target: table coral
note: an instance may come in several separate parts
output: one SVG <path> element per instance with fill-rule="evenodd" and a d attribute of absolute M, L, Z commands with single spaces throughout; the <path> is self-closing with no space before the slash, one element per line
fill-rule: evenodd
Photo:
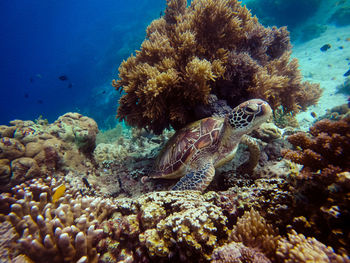
<path fill-rule="evenodd" d="M 253 97 L 257 97 L 266 100 L 274 109 L 282 105 L 287 112 L 295 112 L 316 103 L 322 92 L 318 85 L 305 82 L 301 82 L 302 77 L 298 68 L 298 63 L 296 59 L 290 60 L 291 48 L 288 31 L 284 28 L 265 28 L 259 23 L 257 18 L 252 16 L 248 9 L 236 0 L 195 0 L 187 7 L 187 0 L 168 0 L 164 16 L 152 22 L 147 29 L 147 35 L 140 50 L 123 62 L 119 68 L 119 79 L 112 84 L 118 90 L 126 92 L 119 100 L 118 117 L 126 120 L 131 126 L 144 127 L 159 133 L 165 128 L 171 126 L 178 129 L 191 122 L 198 119 L 196 111 L 201 107 L 209 107 L 208 101 L 211 94 L 215 94 L 219 100 L 226 100 L 232 108 L 239 103 Z"/>

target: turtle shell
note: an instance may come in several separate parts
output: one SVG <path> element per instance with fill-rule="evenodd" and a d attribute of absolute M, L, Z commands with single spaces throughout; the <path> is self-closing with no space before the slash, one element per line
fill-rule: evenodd
<path fill-rule="evenodd" d="M 176 132 L 173 136 L 167 143 L 160 153 L 155 164 L 156 173 L 151 178 L 177 178 L 182 176 L 187 164 L 188 164 L 200 154 L 203 150 L 214 151 L 217 149 L 222 132 L 222 128 L 225 120 L 222 118 L 209 117 L 209 118 L 202 119 L 191 124 Z"/>

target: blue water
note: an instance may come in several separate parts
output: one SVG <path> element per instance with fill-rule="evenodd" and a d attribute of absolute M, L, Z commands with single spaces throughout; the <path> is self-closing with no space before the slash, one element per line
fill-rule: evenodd
<path fill-rule="evenodd" d="M 101 1 L 91 0 L 57 1 L 1 0 L 0 5 L 0 83 L 1 87 L 0 106 L 0 123 L 5 124 L 14 119 L 34 119 L 41 115 L 51 122 L 64 113 L 70 111 L 76 111 L 94 118 L 98 121 L 100 128 L 108 128 L 115 124 L 115 114 L 119 95 L 110 84 L 112 79 L 117 77 L 118 67 L 122 60 L 127 58 L 134 50 L 139 48 L 145 36 L 145 29 L 152 20 L 158 18 L 165 5 L 165 0 L 140 1 L 105 0 Z M 62 82 L 58 77 L 65 74 L 68 79 Z"/>
<path fill-rule="evenodd" d="M 112 79 L 117 78 L 119 64 L 138 48 L 145 37 L 145 29 L 152 20 L 158 18 L 164 11 L 166 0 L 135 0 L 131 1 L 111 0 L 98 1 L 94 0 L 55 1 L 3 0 L 0 3 L 0 84 L 1 88 L 0 103 L 0 124 L 5 124 L 14 119 L 29 119 L 33 120 L 41 115 L 51 122 L 64 113 L 70 111 L 79 112 L 95 119 L 102 129 L 114 127 L 117 122 L 115 118 L 119 95 L 110 84 Z M 292 42 L 298 37 L 305 40 L 320 35 L 327 20 L 319 9 L 336 9 L 349 5 L 349 1 L 317 0 L 287 0 L 283 2 L 272 0 L 243 0 L 254 13 L 259 15 L 259 21 L 266 26 L 276 25 L 281 26 L 286 25 L 291 32 Z M 67 80 L 60 80 L 59 76 L 66 76 Z M 313 17 L 318 12 L 318 17 Z M 303 25 L 309 25 L 303 29 Z"/>

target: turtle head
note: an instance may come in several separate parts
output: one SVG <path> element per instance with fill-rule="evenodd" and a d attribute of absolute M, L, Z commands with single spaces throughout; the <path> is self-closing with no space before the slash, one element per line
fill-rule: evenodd
<path fill-rule="evenodd" d="M 257 127 L 261 124 L 269 119 L 272 113 L 272 110 L 268 103 L 260 99 L 252 99 L 242 103 L 236 107 L 227 115 L 226 119 L 229 125 L 236 131 L 241 131 L 245 133 L 250 131 Z"/>

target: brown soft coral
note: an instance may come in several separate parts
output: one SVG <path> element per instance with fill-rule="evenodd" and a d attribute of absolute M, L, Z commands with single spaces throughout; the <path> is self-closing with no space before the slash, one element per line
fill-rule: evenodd
<path fill-rule="evenodd" d="M 322 92 L 317 84 L 301 83 L 301 76 L 296 58 L 290 61 L 290 45 L 289 34 L 286 28 L 264 28 L 245 6 L 241 7 L 241 2 L 234 0 L 195 0 L 187 7 L 187 0 L 168 0 L 165 15 L 161 18 L 153 21 L 147 29 L 147 36 L 142 44 L 141 49 L 122 63 L 119 69 L 119 81 L 113 81 L 113 86 L 125 92 L 119 102 L 118 117 L 126 120 L 131 126 L 145 127 L 156 132 L 160 132 L 171 125 L 176 129 L 180 128 L 198 118 L 198 107 L 208 106 L 208 99 L 210 94 L 216 94 L 219 99 L 227 100 L 228 104 L 232 107 L 249 98 L 258 97 L 267 100 L 274 109 L 282 105 L 286 111 L 297 111 L 315 103 Z"/>

